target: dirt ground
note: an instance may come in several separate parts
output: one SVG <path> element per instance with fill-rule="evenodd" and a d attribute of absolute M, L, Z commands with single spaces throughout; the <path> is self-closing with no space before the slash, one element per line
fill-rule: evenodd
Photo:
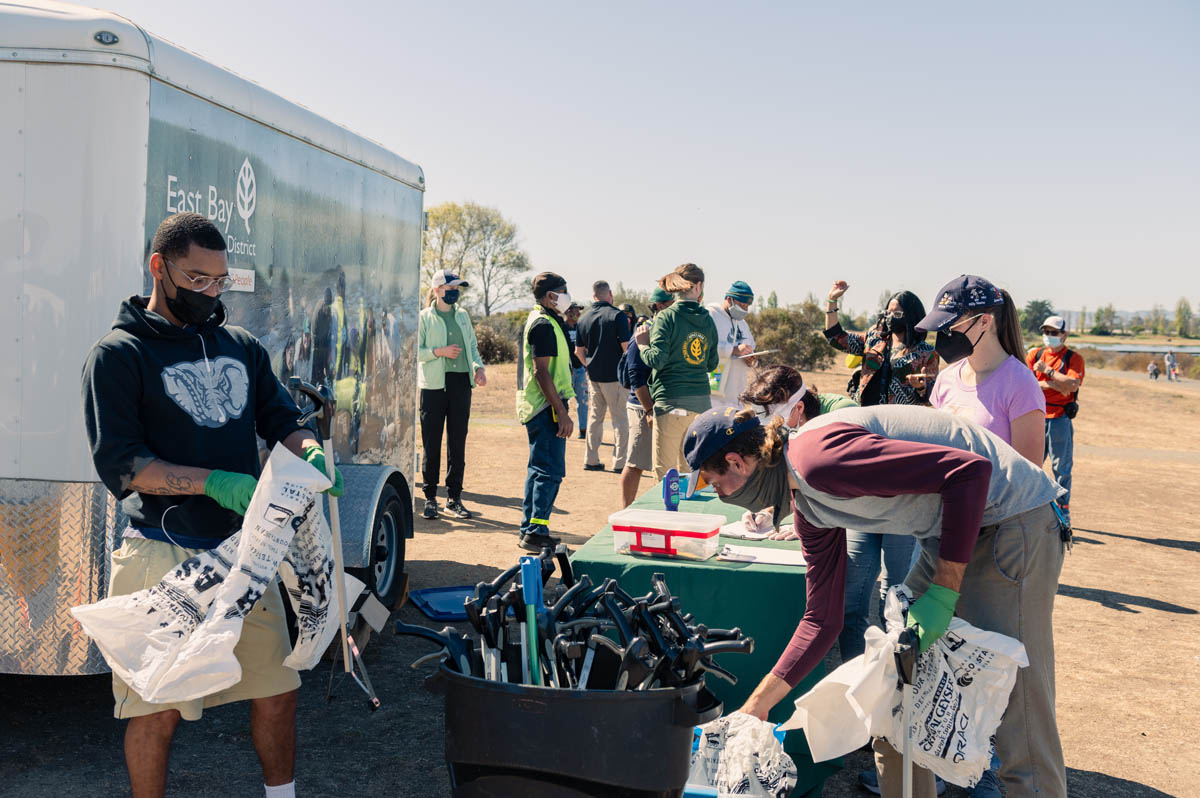
<path fill-rule="evenodd" d="M 1076 428 L 1073 511 L 1078 543 L 1064 565 L 1056 610 L 1058 721 L 1067 760 L 1071 795 L 1086 798 L 1200 795 L 1200 759 L 1191 747 L 1200 710 L 1200 532 L 1190 511 L 1200 477 L 1200 405 L 1191 383 L 1172 384 L 1119 373 L 1097 373 L 1086 381 Z M 338 684 L 333 705 L 325 704 L 328 670 L 306 675 L 300 697 L 297 781 L 300 796 L 367 794 L 421 797 L 447 795 L 440 700 L 421 689 L 423 676 L 407 666 L 429 646 L 387 634 L 373 640 L 365 656 L 384 708 L 370 715 L 352 682 Z M 0 795 L 54 798 L 63 794 L 123 795 L 127 792 L 121 757 L 121 725 L 112 720 L 108 678 L 0 677 Z M 515 367 L 490 367 L 488 387 L 475 392 L 464 502 L 482 515 L 468 522 L 419 519 L 406 555 L 412 588 L 475 583 L 514 563 L 527 451 L 525 431 L 514 419 Z M 171 795 L 262 795 L 244 706 L 209 709 L 201 722 L 183 725 L 172 756 Z M 567 448 L 567 474 L 552 525 L 570 546 L 582 544 L 620 504 L 617 474 L 582 471 L 584 442 L 573 439 Z M 856 785 L 856 772 L 870 763 L 860 752 L 846 758 L 847 767 L 828 781 L 822 795 L 834 798 L 868 795 Z M 844 370 L 810 375 L 824 392 L 840 392 L 846 381 Z M 437 626 L 408 606 L 398 617 Z M 611 466 L 611 446 L 606 446 L 601 461 Z M 966 794 L 952 786 L 950 798 Z"/>

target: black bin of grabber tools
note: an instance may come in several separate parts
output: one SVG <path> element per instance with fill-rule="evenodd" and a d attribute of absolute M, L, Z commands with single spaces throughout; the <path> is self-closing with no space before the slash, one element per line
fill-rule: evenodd
<path fill-rule="evenodd" d="M 681 796 L 689 775 L 694 727 L 720 717 L 724 705 L 699 682 L 683 687 L 640 691 L 578 690 L 515 684 L 480 679 L 450 669 L 444 664 L 424 682 L 426 689 L 445 697 L 446 758 L 454 798 L 651 798 Z"/>

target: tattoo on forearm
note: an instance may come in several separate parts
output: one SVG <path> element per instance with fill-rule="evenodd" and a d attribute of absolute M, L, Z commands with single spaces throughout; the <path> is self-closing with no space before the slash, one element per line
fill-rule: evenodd
<path fill-rule="evenodd" d="M 136 492 L 149 495 L 177 495 L 178 491 L 172 490 L 165 486 L 144 486 L 140 485 L 135 481 L 131 486 Z"/>
<path fill-rule="evenodd" d="M 174 494 L 191 494 L 196 492 L 194 480 L 190 477 L 170 472 L 166 472 L 165 479 L 167 487 L 171 489 Z"/>

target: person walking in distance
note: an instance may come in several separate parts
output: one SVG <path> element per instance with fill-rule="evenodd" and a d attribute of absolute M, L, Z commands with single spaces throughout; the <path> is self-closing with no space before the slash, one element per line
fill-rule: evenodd
<path fill-rule="evenodd" d="M 599 460 L 599 448 L 602 442 L 605 416 L 609 416 L 614 432 L 615 444 L 612 468 L 618 473 L 624 468 L 628 434 L 628 423 L 624 408 L 624 392 L 617 378 L 617 364 L 628 348 L 631 335 L 627 314 L 612 305 L 613 295 L 608 282 L 598 281 L 593 284 L 593 303 L 580 319 L 576 355 L 586 366 L 588 378 L 588 411 L 587 440 L 584 469 L 591 471 L 604 470 Z"/>
<path fill-rule="evenodd" d="M 687 465 L 682 456 L 682 443 L 688 426 L 698 414 L 712 408 L 709 375 L 719 364 L 716 328 L 708 311 L 700 304 L 704 291 L 704 272 L 695 264 L 685 263 L 658 280 L 659 287 L 675 296 L 675 302 L 657 314 L 651 325 L 640 327 L 635 337 L 642 361 L 652 369 L 650 385 L 654 406 L 653 436 L 654 468 L 657 478 L 661 481 L 670 468 L 686 469 Z"/>
<path fill-rule="evenodd" d="M 622 362 L 625 378 L 622 383 L 627 384 L 630 391 L 626 408 L 630 431 L 626 462 L 621 478 L 622 507 L 627 507 L 636 499 L 642 475 L 653 468 L 653 436 L 654 404 L 650 388 L 651 370 L 641 359 L 636 340 L 631 342 Z M 650 308 L 652 316 L 669 307 L 675 300 L 675 296 L 657 285 L 651 295 Z"/>
<path fill-rule="evenodd" d="M 1176 357 L 1173 351 L 1169 350 L 1164 355 L 1164 365 L 1166 374 L 1168 381 L 1178 381 L 1178 374 Z"/>
<path fill-rule="evenodd" d="M 582 314 L 583 306 L 576 302 L 572 302 L 565 315 L 564 319 L 568 336 L 568 342 L 571 352 L 572 385 L 576 400 L 576 413 L 578 421 L 578 439 L 586 439 L 586 433 L 588 413 L 588 396 L 587 371 L 583 361 L 577 356 L 578 334 L 578 323 Z"/>
<path fill-rule="evenodd" d="M 567 404 L 573 395 L 569 344 L 562 315 L 572 304 L 565 279 L 553 272 L 543 272 L 533 278 L 531 285 L 535 306 L 529 315 L 525 327 L 524 383 L 517 397 L 518 420 L 526 427 L 530 449 L 522 510 L 519 546 L 535 553 L 556 545 L 560 540 L 549 533 L 549 521 L 565 471 L 565 447 L 574 427 Z"/>
<path fill-rule="evenodd" d="M 326 474 L 325 453 L 313 434 L 299 423 L 300 411 L 271 369 L 268 353 L 254 336 L 240 327 L 228 326 L 221 294 L 231 287 L 224 236 L 206 217 L 184 212 L 164 219 L 151 241 L 148 268 L 153 283 L 150 297 L 133 296 L 122 303 L 112 330 L 89 351 L 82 373 L 84 422 L 96 471 L 129 520 L 119 548 L 111 554 L 110 597 L 139 592 L 185 561 L 217 546 L 240 529 L 261 472 L 258 437 L 271 447 L 279 443 Z M 242 673 L 238 684 L 195 700 L 167 704 L 149 703 L 113 674 L 114 717 L 127 720 L 124 751 L 133 797 L 146 798 L 165 794 L 171 743 L 180 719 L 197 722 L 205 709 L 233 702 L 250 702 L 250 736 L 259 759 L 267 798 L 294 798 L 295 718 L 299 674 L 282 664 L 292 650 L 281 595 L 274 581 L 247 613 L 235 653 Z M 329 495 L 342 495 L 343 479 L 337 473 Z"/>
<path fill-rule="evenodd" d="M 470 286 L 450 270 L 440 270 L 434 274 L 426 306 L 419 315 L 417 346 L 419 366 L 418 381 L 420 408 L 419 413 L 424 454 L 422 479 L 425 498 L 423 518 L 437 519 L 439 509 L 436 501 L 443 430 L 447 437 L 446 509 L 460 519 L 469 519 L 473 515 L 461 502 L 465 469 L 465 451 L 473 388 L 486 386 L 485 369 L 480 356 L 475 332 L 469 316 L 458 303 L 461 289 Z"/>
<path fill-rule="evenodd" d="M 1046 318 L 1041 327 L 1043 345 L 1029 350 L 1025 360 L 1040 384 L 1045 397 L 1046 411 L 1044 458 L 1048 456 L 1054 478 L 1065 491 L 1058 504 L 1068 523 L 1070 519 L 1070 501 L 1073 461 L 1073 420 L 1078 410 L 1078 392 L 1084 378 L 1084 358 L 1066 347 L 1068 332 L 1065 320 L 1061 316 L 1053 315 Z"/>
<path fill-rule="evenodd" d="M 710 376 L 710 386 L 712 390 L 712 407 L 741 407 L 740 396 L 747 386 L 751 368 L 756 364 L 748 357 L 754 350 L 754 338 L 746 319 L 754 299 L 754 293 L 748 284 L 740 280 L 734 282 L 727 291 L 722 303 L 709 305 L 708 309 L 717 330 L 719 365 Z"/>

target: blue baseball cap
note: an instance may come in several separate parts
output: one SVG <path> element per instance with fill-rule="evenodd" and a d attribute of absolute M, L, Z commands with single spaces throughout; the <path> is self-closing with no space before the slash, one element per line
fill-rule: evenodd
<path fill-rule="evenodd" d="M 988 280 L 974 275 L 962 275 L 948 283 L 940 290 L 934 308 L 914 327 L 918 330 L 929 332 L 941 331 L 968 312 L 1003 305 L 1005 301 L 1000 290 Z"/>
<path fill-rule="evenodd" d="M 689 427 L 684 440 L 683 447 L 685 460 L 694 472 L 698 472 L 702 464 L 709 458 L 723 448 L 732 440 L 744 432 L 761 426 L 761 420 L 756 416 L 740 421 L 734 417 L 740 408 L 729 407 L 721 409 L 711 409 L 698 416 Z"/>
<path fill-rule="evenodd" d="M 744 281 L 738 280 L 733 283 L 727 291 L 725 296 L 740 302 L 751 303 L 754 298 L 754 293 L 750 286 Z"/>

